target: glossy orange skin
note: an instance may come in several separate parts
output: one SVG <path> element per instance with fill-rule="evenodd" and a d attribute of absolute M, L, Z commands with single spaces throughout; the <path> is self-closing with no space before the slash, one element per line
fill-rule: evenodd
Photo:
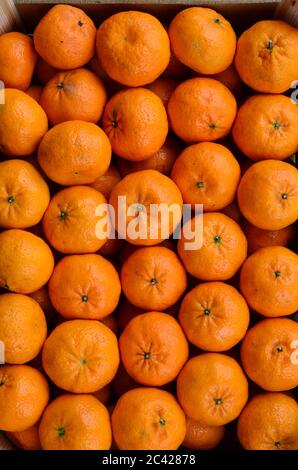
<path fill-rule="evenodd" d="M 7 88 L 5 91 L 5 103 L 0 106 L 0 150 L 4 155 L 19 157 L 17 156 L 25 157 L 33 154 L 36 150 L 42 138 L 46 133 L 48 129 L 48 122 L 46 114 L 37 102 L 23 91 Z"/>
<path fill-rule="evenodd" d="M 186 417 L 186 435 L 183 442 L 183 447 L 194 450 L 208 450 L 212 449 L 217 446 L 224 436 L 225 432 L 225 426 L 208 426 L 203 424 L 188 417 Z"/>
<path fill-rule="evenodd" d="M 44 376 L 37 370 L 26 365 L 2 365 L 0 368 L 0 427 L 2 431 L 15 432 L 23 431 L 36 424 L 40 418 L 49 400 L 49 389 L 48 384 Z"/>
<path fill-rule="evenodd" d="M 256 23 L 239 37 L 235 59 L 235 65 L 242 80 L 252 88 L 260 92 L 267 93 L 283 93 L 290 87 L 292 82 L 297 79 L 298 73 L 297 54 L 298 56 L 298 33 L 296 28 L 282 21 L 272 20 L 265 20 Z"/>
<path fill-rule="evenodd" d="M 249 330 L 241 345 L 241 360 L 245 371 L 249 378 L 265 390 L 272 391 L 283 391 L 292 389 L 298 386 L 298 366 L 293 360 L 293 356 L 297 347 L 292 346 L 298 339 L 298 325 L 295 321 L 285 318 L 273 318 L 260 321 Z"/>
<path fill-rule="evenodd" d="M 106 326 L 100 322 L 92 320 L 73 320 L 62 323 L 56 327 L 47 339 L 43 348 L 42 357 L 42 363 L 45 371 L 55 385 L 64 390 L 75 393 L 92 393 L 103 387 L 112 381 L 116 373 L 119 363 L 119 353 L 117 339 L 113 332 Z"/>
<path fill-rule="evenodd" d="M 179 81 L 177 80 L 166 78 L 161 77 L 156 80 L 148 85 L 147 84 L 147 88 L 157 95 L 162 101 L 165 107 L 167 104 L 172 93 L 179 83 Z"/>
<path fill-rule="evenodd" d="M 117 231 L 120 236 L 135 245 L 157 245 L 170 236 L 181 219 L 182 215 L 182 197 L 180 191 L 174 182 L 168 177 L 155 170 L 144 170 L 129 174 L 122 179 L 112 190 L 109 202 L 113 207 L 115 212 L 115 219 L 113 222 Z M 151 204 L 159 205 L 164 204 L 165 209 L 168 209 L 168 221 L 166 217 L 161 218 L 157 213 L 153 213 Z M 126 220 L 120 226 L 118 222 L 119 212 L 122 218 L 125 210 Z M 119 200 L 119 196 L 125 196 L 126 198 L 122 207 Z M 140 225 L 133 230 L 135 224 L 140 219 Z"/>
<path fill-rule="evenodd" d="M 211 142 L 202 142 L 185 148 L 175 162 L 171 174 L 172 179 L 177 185 L 181 192 L 184 203 L 191 204 L 204 204 L 203 210 L 206 212 L 220 210 L 228 205 L 234 200 L 240 179 L 240 166 L 233 154 L 225 146 Z"/>
<path fill-rule="evenodd" d="M 187 80 L 178 85 L 170 97 L 167 108 L 170 124 L 173 130 L 180 138 L 189 143 L 194 143 L 202 141 L 213 141 L 226 136 L 229 132 L 236 116 L 237 106 L 236 101 L 229 89 L 219 81 L 209 78 L 200 77 Z"/>
<path fill-rule="evenodd" d="M 178 241 L 178 253 L 182 261 L 187 272 L 199 279 L 205 281 L 224 281 L 233 277 L 246 258 L 247 254 L 247 241 L 245 236 L 239 225 L 231 218 L 221 213 L 214 212 L 201 215 L 203 224 L 203 244 L 201 248 L 190 250 L 186 249 L 185 243 L 193 240 L 187 240 L 183 234 Z M 192 228 L 192 233 L 195 228 L 195 220 L 194 218 L 185 224 L 185 228 Z"/>
<path fill-rule="evenodd" d="M 39 429 L 39 434 L 41 443 L 43 450 L 108 450 L 112 442 L 111 428 L 109 414 L 105 406 L 92 395 L 77 395 L 65 394 L 52 401 L 46 409 L 42 418 Z"/>
<path fill-rule="evenodd" d="M 0 80 L 4 83 L 6 88 L 14 88 L 25 91 L 30 86 L 34 70 L 37 60 L 37 54 L 34 48 L 32 39 L 27 35 L 17 32 L 9 32 L 0 36 Z"/>
<path fill-rule="evenodd" d="M 100 26 L 97 35 L 96 42 L 97 54 L 102 65 L 107 74 L 113 79 L 120 83 L 130 87 L 136 87 L 145 85 L 152 82 L 161 75 L 168 65 L 170 58 L 170 42 L 166 31 L 158 19 L 147 13 L 135 11 L 127 11 L 114 14 L 104 21 Z"/>
<path fill-rule="evenodd" d="M 186 430 L 185 417 L 183 412 L 176 400 L 170 393 L 156 388 L 137 388 L 127 392 L 120 397 L 112 414 L 112 425 L 113 435 L 117 445 L 120 450 L 173 450 L 178 449 L 184 438 Z"/>
<path fill-rule="evenodd" d="M 178 399 L 186 414 L 191 418 L 209 426 L 221 426 L 233 420 L 239 415 L 246 403 L 248 398 L 248 382 L 239 364 L 232 358 L 223 354 L 211 353 L 207 353 L 194 357 L 187 362 L 177 379 L 177 393 Z"/>
<path fill-rule="evenodd" d="M 73 185 L 88 184 L 94 182 L 96 178 L 103 175 L 109 167 L 111 159 L 111 146 L 107 137 L 103 130 L 93 123 L 75 120 L 77 121 L 68 121 L 57 125 L 47 132 L 40 145 L 38 151 L 38 160 L 41 167 L 45 174 L 53 181 L 61 185 Z"/>
<path fill-rule="evenodd" d="M 246 222 L 243 228 L 247 238 L 248 244 L 248 251 L 250 255 L 259 249 L 271 246 L 285 246 L 294 239 L 295 235 L 295 225 L 290 225 L 282 229 L 273 231 L 260 229 L 256 227 L 248 222 Z"/>
<path fill-rule="evenodd" d="M 223 71 L 216 74 L 211 77 L 215 79 L 222 83 L 230 90 L 237 100 L 241 98 L 242 98 L 243 95 L 245 90 L 244 89 L 244 85 L 235 67 L 234 63 L 233 62 L 230 66 Z"/>
<path fill-rule="evenodd" d="M 180 326 L 176 320 L 171 316 L 165 313 L 155 312 L 149 312 L 137 316 L 130 321 L 124 330 L 120 337 L 119 344 L 122 362 L 129 375 L 137 382 L 147 386 L 161 386 L 175 380 L 188 358 L 188 343 Z"/>
<path fill-rule="evenodd" d="M 47 323 L 43 312 L 39 304 L 30 297 L 20 294 L 9 293 L 0 295 L 0 337 L 5 346 L 5 362 L 11 364 L 23 364 L 32 360 L 39 354 L 47 335 Z"/>
<path fill-rule="evenodd" d="M 54 265 L 54 259 L 51 251 L 48 245 L 39 237 L 29 232 L 17 229 L 13 229 L 0 232 L 0 287 L 18 293 L 29 294 L 40 288 L 47 283 L 53 271 Z"/>
<path fill-rule="evenodd" d="M 283 160 L 292 155 L 298 150 L 298 112 L 297 105 L 292 102 L 291 98 L 281 95 L 271 95 L 255 95 L 247 99 L 239 109 L 232 131 L 234 140 L 242 152 L 254 161 L 269 159 Z"/>
<path fill-rule="evenodd" d="M 245 300 L 235 288 L 222 282 L 211 282 L 200 284 L 190 291 L 184 298 L 181 305 L 179 313 L 179 321 L 189 341 L 196 346 L 204 350 L 217 352 L 229 350 L 242 340 L 246 333 L 250 319 L 249 310 Z"/>
<path fill-rule="evenodd" d="M 95 47 L 96 29 L 93 22 L 81 9 L 68 5 L 54 5 L 43 17 L 38 24 L 34 32 L 34 42 L 35 48 L 39 55 L 51 66 L 58 69 L 66 70 L 78 68 L 89 62 L 93 56 L 95 51 Z"/>
<path fill-rule="evenodd" d="M 247 258 L 242 267 L 240 275 L 240 288 L 249 305 L 255 310 L 264 316 L 273 317 L 288 315 L 294 313 L 298 308 L 298 292 L 296 287 L 298 280 L 298 256 L 292 251 L 287 248 L 280 246 L 264 247 Z"/>
<path fill-rule="evenodd" d="M 214 74 L 223 71 L 232 63 L 236 48 L 236 35 L 230 23 L 221 15 L 215 11 L 208 8 L 195 7 L 182 10 L 176 15 L 172 21 L 169 28 L 169 34 L 172 50 L 180 61 L 192 69 L 203 74 Z"/>
<path fill-rule="evenodd" d="M 52 79 L 57 72 L 58 74 L 58 69 L 55 68 L 50 65 L 40 57 L 39 56 L 37 63 L 35 72 L 38 80 L 42 85 L 45 85 L 48 81 Z"/>
<path fill-rule="evenodd" d="M 122 175 L 125 176 L 136 171 L 140 171 L 150 169 L 158 171 L 166 176 L 170 176 L 171 171 L 174 163 L 176 159 L 181 151 L 181 148 L 177 141 L 172 137 L 168 136 L 165 142 L 161 148 L 152 156 L 145 160 L 136 162 L 126 160 L 122 158 L 118 158 L 117 163 L 118 166 Z"/>
<path fill-rule="evenodd" d="M 164 247 L 144 247 L 134 252 L 127 260 L 124 264 L 121 270 L 121 282 L 123 291 L 128 300 L 133 304 L 138 307 L 148 311 L 152 310 L 163 311 L 176 303 L 183 294 L 187 286 L 187 280 L 185 271 L 181 262 L 175 253 Z"/>
<path fill-rule="evenodd" d="M 295 400 L 286 394 L 278 393 L 264 393 L 255 396 L 249 401 L 239 417 L 237 430 L 238 438 L 242 446 L 247 450 L 298 450 L 298 406 Z"/>
<path fill-rule="evenodd" d="M 121 291 L 119 276 L 111 263 L 100 255 L 94 254 L 86 254 L 84 255 L 71 255 L 63 258 L 56 266 L 49 283 L 49 293 L 50 299 L 55 309 L 64 317 L 68 319 L 76 318 L 89 319 L 101 319 L 107 316 L 114 311 L 118 303 Z"/>
<path fill-rule="evenodd" d="M 38 431 L 39 427 L 39 423 L 34 425 L 23 431 L 17 432 L 7 432 L 6 434 L 9 439 L 17 448 L 30 451 L 37 450 L 41 450 L 41 446 Z"/>
<path fill-rule="evenodd" d="M 239 184 L 237 197 L 240 210 L 245 217 L 250 223 L 259 228 L 265 230 L 279 230 L 288 226 L 296 221 L 298 217 L 298 170 L 289 163 L 271 160 L 266 160 L 254 164 L 245 172 Z"/>
<path fill-rule="evenodd" d="M 112 190 L 115 185 L 121 180 L 121 176 L 116 166 L 112 163 L 104 174 L 100 176 L 93 182 L 89 184 L 90 186 L 98 191 L 103 194 L 106 199 L 109 199 Z"/>
<path fill-rule="evenodd" d="M 43 90 L 43 87 L 39 85 L 31 85 L 30 87 L 26 89 L 26 94 L 30 96 L 38 103 L 40 102 L 40 98 Z"/>
<path fill-rule="evenodd" d="M 96 230 L 97 223 L 100 219 L 96 215 L 96 208 L 102 204 L 106 204 L 106 200 L 104 196 L 94 189 L 87 186 L 74 186 L 62 190 L 55 194 L 50 203 L 44 215 L 42 224 L 44 233 L 50 244 L 58 251 L 68 254 L 93 253 L 100 249 L 105 243 L 107 239 L 106 234 L 102 231 Z"/>
<path fill-rule="evenodd" d="M 150 157 L 159 150 L 166 140 L 168 129 L 167 113 L 160 98 L 153 92 L 145 88 L 138 88 L 134 89 L 125 89 L 115 94 L 108 102 L 105 108 L 103 116 L 103 128 L 110 140 L 113 152 L 119 156 L 134 161 L 141 161 Z"/>
<path fill-rule="evenodd" d="M 62 71 L 56 74 L 45 86 L 40 100 L 40 104 L 45 111 L 51 124 L 54 125 L 67 121 L 74 120 L 79 120 L 96 123 L 100 120 L 107 98 L 106 90 L 102 81 L 94 73 L 87 69 L 83 68 L 67 71 Z"/>
<path fill-rule="evenodd" d="M 21 160 L 8 160 L 0 163 L 0 226 L 4 228 L 27 228 L 35 225 L 39 223 L 50 201 L 50 195 L 48 186 L 38 171 L 28 162 Z"/>

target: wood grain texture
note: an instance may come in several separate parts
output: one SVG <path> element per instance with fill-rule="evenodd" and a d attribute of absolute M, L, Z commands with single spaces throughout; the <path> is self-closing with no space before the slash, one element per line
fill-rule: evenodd
<path fill-rule="evenodd" d="M 298 0 L 284 0 L 282 1 L 281 1 L 276 11 L 276 17 L 280 19 L 282 19 L 297 27 L 298 27 Z"/>

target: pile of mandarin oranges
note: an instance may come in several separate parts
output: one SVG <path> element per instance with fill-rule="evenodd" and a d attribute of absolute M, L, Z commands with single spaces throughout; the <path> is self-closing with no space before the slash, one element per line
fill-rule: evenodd
<path fill-rule="evenodd" d="M 295 225 L 298 215 L 298 175 L 294 156 L 298 149 L 298 98 L 294 82 L 298 80 L 298 29 L 280 20 L 261 20 L 236 36 L 233 27 L 222 15 L 212 9 L 197 7 L 182 9 L 167 25 L 149 13 L 123 10 L 102 21 L 98 29 L 83 10 L 65 4 L 53 6 L 37 24 L 33 36 L 14 31 L 0 35 L 0 79 L 2 83 L 0 110 L 0 348 L 3 358 L 0 368 L 0 428 L 17 447 L 27 450 L 139 450 L 155 450 L 232 448 L 279 450 L 298 449 L 298 407 L 293 391 L 298 385 L 298 258 L 295 252 Z M 165 240 L 161 218 L 156 216 L 157 236 L 150 238 L 151 218 L 146 233 L 137 238 L 128 233 L 127 227 L 150 217 L 145 209 L 155 204 L 178 209 L 168 220 L 169 233 Z M 186 230 L 181 230 L 177 240 L 173 235 L 185 204 L 194 211 L 183 227 L 196 234 L 198 219 L 201 223 L 202 243 L 193 249 L 188 249 Z M 113 237 L 98 224 L 97 208 L 109 203 L 116 217 L 106 222 L 119 236 Z M 202 214 L 195 213 L 196 205 L 204 205 Z M 118 204 L 125 197 L 125 206 Z"/>

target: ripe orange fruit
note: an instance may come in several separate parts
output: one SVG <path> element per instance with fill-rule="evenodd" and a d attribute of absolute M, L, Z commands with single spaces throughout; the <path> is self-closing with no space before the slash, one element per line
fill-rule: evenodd
<path fill-rule="evenodd" d="M 197 221 L 193 218 L 184 225 L 182 235 L 178 242 L 178 252 L 186 270 L 193 276 L 199 279 L 207 281 L 223 281 L 232 278 L 247 257 L 247 242 L 244 234 L 240 227 L 234 220 L 223 214 L 214 212 L 216 213 L 207 213 L 199 216 L 203 225 L 202 232 L 202 244 L 201 248 L 193 249 L 188 249 L 186 244 L 194 240 L 185 237 L 185 232 L 191 230 L 191 234 L 195 233 Z"/>
<path fill-rule="evenodd" d="M 245 90 L 244 89 L 244 85 L 240 78 L 238 73 L 234 65 L 234 63 L 233 62 L 230 66 L 223 71 L 216 74 L 211 77 L 219 81 L 225 85 L 232 93 L 235 97 L 236 99 L 240 99 L 243 95 Z"/>
<path fill-rule="evenodd" d="M 118 322 L 115 314 L 113 313 L 109 315 L 100 320 L 103 324 L 109 328 L 115 335 L 118 335 Z"/>
<path fill-rule="evenodd" d="M 170 393 L 156 388 L 136 388 L 125 393 L 120 397 L 112 414 L 112 425 L 113 435 L 117 445 L 120 450 L 174 450 L 179 448 L 184 438 L 186 430 L 185 417 L 183 412 L 176 400 Z"/>
<path fill-rule="evenodd" d="M 7 432 L 6 434 L 10 441 L 19 449 L 32 451 L 33 450 L 41 450 L 41 446 L 38 431 L 39 427 L 38 423 L 34 425 L 23 431 L 17 432 Z"/>
<path fill-rule="evenodd" d="M 68 5 L 54 5 L 42 18 L 38 24 L 34 32 L 34 42 L 35 48 L 39 55 L 50 65 L 55 68 L 66 70 L 77 68 L 82 66 L 89 62 L 93 56 L 95 51 L 95 47 L 96 29 L 93 22 L 81 9 Z"/>
<path fill-rule="evenodd" d="M 257 227 L 266 230 L 279 230 L 295 222 L 298 217 L 298 170 L 289 163 L 271 160 L 254 163 L 244 174 L 240 182 L 238 189 L 238 202 L 240 210 L 247 220 Z"/>
<path fill-rule="evenodd" d="M 38 81 L 43 85 L 45 85 L 58 71 L 59 70 L 55 68 L 50 65 L 40 57 L 39 56 L 37 63 L 35 71 Z"/>
<path fill-rule="evenodd" d="M 166 176 L 170 176 L 171 171 L 174 163 L 176 159 L 181 151 L 181 148 L 177 141 L 172 137 L 168 136 L 165 142 L 161 148 L 152 156 L 145 160 L 141 161 L 132 161 L 121 158 L 118 158 L 117 163 L 120 170 L 122 176 L 126 176 L 127 174 L 135 172 L 149 169 L 158 171 L 166 175 Z"/>
<path fill-rule="evenodd" d="M 48 186 L 38 171 L 29 163 L 23 160 L 8 160 L 0 163 L 0 226 L 6 228 L 27 228 L 38 224 L 42 218 L 50 200 L 50 195 Z"/>
<path fill-rule="evenodd" d="M 295 400 L 286 394 L 278 393 L 264 393 L 255 396 L 250 400 L 242 412 L 238 420 L 238 425 L 237 432 L 240 443 L 247 450 L 298 450 L 298 406 Z"/>
<path fill-rule="evenodd" d="M 225 432 L 225 426 L 208 426 L 201 423 L 186 416 L 186 434 L 183 443 L 183 447 L 194 450 L 208 450 L 212 449 L 217 446 L 224 436 Z"/>
<path fill-rule="evenodd" d="M 17 32 L 9 32 L 0 36 L 0 80 L 4 83 L 6 88 L 14 88 L 25 91 L 30 86 L 34 70 L 37 60 L 37 55 L 31 38 L 24 34 Z"/>
<path fill-rule="evenodd" d="M 45 174 L 52 180 L 61 185 L 71 185 L 88 184 L 94 182 L 97 178 L 105 173 L 110 165 L 111 155 L 111 146 L 107 137 L 101 128 L 91 122 L 78 121 L 69 121 L 59 124 L 48 131 L 42 140 L 38 150 L 38 160 L 41 167 Z"/>
<path fill-rule="evenodd" d="M 123 331 L 130 321 L 131 320 L 138 315 L 145 313 L 145 310 L 139 308 L 130 303 L 125 297 L 122 302 L 119 305 L 117 311 L 117 318 L 120 331 Z"/>
<path fill-rule="evenodd" d="M 111 164 L 105 173 L 97 178 L 95 181 L 89 184 L 91 187 L 103 194 L 106 199 L 109 199 L 112 190 L 115 185 L 121 180 L 121 176 L 117 168 L 114 164 Z"/>
<path fill-rule="evenodd" d="M 231 218 L 240 225 L 243 223 L 243 217 L 239 209 L 236 198 L 233 202 L 221 210 L 221 212 Z"/>
<path fill-rule="evenodd" d="M 133 304 L 138 307 L 148 311 L 153 310 L 161 311 L 166 309 L 175 304 L 183 294 L 187 286 L 187 280 L 185 271 L 181 262 L 175 253 L 164 247 L 147 247 L 136 250 L 127 260 L 124 264 L 121 271 L 121 282 L 123 291 L 128 300 Z"/>
<path fill-rule="evenodd" d="M 39 434 L 41 443 L 43 450 L 107 450 L 111 447 L 112 437 L 109 413 L 104 405 L 92 395 L 78 395 L 64 394 L 55 399 L 49 404 L 44 413 L 39 428 Z"/>
<path fill-rule="evenodd" d="M 93 254 L 86 254 L 84 255 L 73 255 L 64 257 L 56 266 L 49 283 L 49 293 L 50 299 L 55 309 L 65 318 L 101 319 L 107 316 L 114 311 L 117 306 L 120 297 L 121 289 L 119 277 L 112 263 L 99 255 Z"/>
<path fill-rule="evenodd" d="M 182 152 L 175 162 L 172 170 L 171 177 L 181 191 L 184 203 L 191 204 L 204 204 L 204 211 L 214 211 L 222 209 L 233 201 L 235 197 L 240 178 L 240 168 L 239 164 L 231 152 L 225 147 L 219 144 L 210 142 L 203 142 L 188 147 Z"/>
<path fill-rule="evenodd" d="M 42 224 L 44 233 L 51 245 L 57 250 L 65 254 L 82 253 L 90 253 L 95 252 L 103 246 L 107 239 L 107 235 L 102 231 L 97 230 L 97 223 L 100 219 L 96 215 L 96 208 L 100 205 L 106 205 L 106 200 L 104 196 L 93 188 L 86 186 L 73 186 L 57 192 L 52 199 L 44 215 Z"/>
<path fill-rule="evenodd" d="M 30 361 L 36 357 L 40 351 L 47 336 L 47 323 L 43 311 L 37 302 L 30 297 L 20 294 L 14 294 L 4 294 L 0 295 L 0 338 L 5 346 L 5 362 L 12 364 L 23 364 Z"/>
<path fill-rule="evenodd" d="M 112 257 L 117 255 L 122 248 L 124 242 L 125 241 L 117 238 L 108 238 L 104 245 L 99 249 L 97 253 L 105 257 Z"/>
<path fill-rule="evenodd" d="M 64 322 L 56 327 L 47 339 L 44 345 L 42 353 L 42 363 L 45 371 L 55 385 L 64 390 L 75 393 L 91 393 L 96 391 L 111 382 L 115 375 L 119 364 L 119 353 L 117 339 L 113 332 L 106 326 L 100 322 L 92 320 L 73 320 Z"/>
<path fill-rule="evenodd" d="M 101 118 L 107 98 L 106 91 L 103 82 L 92 72 L 84 68 L 81 68 L 69 71 L 62 71 L 56 74 L 45 86 L 41 97 L 40 104 L 45 111 L 51 124 L 55 125 L 65 121 L 76 120 L 86 121 L 94 123 L 98 122 Z"/>
<path fill-rule="evenodd" d="M 294 362 L 295 349 L 297 349 L 298 331 L 298 325 L 295 321 L 284 318 L 276 318 L 260 321 L 249 330 L 242 343 L 241 350 L 241 358 L 243 366 L 248 377 L 265 390 L 272 391 L 282 391 L 291 389 L 298 386 L 298 364 Z"/>
<path fill-rule="evenodd" d="M 240 150 L 251 159 L 256 161 L 260 160 L 269 159 L 283 160 L 295 153 L 298 149 L 298 112 L 297 105 L 288 97 L 281 95 L 256 95 L 247 99 L 239 109 L 232 131 L 233 137 Z"/>
<path fill-rule="evenodd" d="M 0 106 L 0 151 L 6 155 L 13 156 L 28 156 L 35 152 L 42 138 L 48 129 L 48 123 L 46 114 L 37 102 L 24 92 L 14 89 L 5 89 L 5 103 Z"/>
<path fill-rule="evenodd" d="M 26 365 L 1 365 L 0 370 L 0 429 L 9 432 L 23 431 L 36 424 L 40 418 L 49 400 L 49 389 L 47 381 L 39 371 Z"/>
<path fill-rule="evenodd" d="M 181 79 L 185 79 L 189 71 L 189 69 L 183 64 L 179 61 L 171 49 L 170 59 L 169 63 L 162 75 L 162 77 L 172 79 L 178 80 Z"/>
<path fill-rule="evenodd" d="M 295 229 L 294 225 L 290 225 L 279 230 L 265 230 L 258 228 L 254 226 L 248 222 L 246 222 L 243 227 L 247 238 L 248 244 L 248 251 L 250 255 L 259 249 L 271 246 L 285 246 L 294 239 L 295 233 Z"/>
<path fill-rule="evenodd" d="M 0 232 L 0 287 L 12 291 L 19 293 L 26 294 L 32 293 L 47 283 L 52 273 L 54 266 L 54 259 L 51 251 L 48 245 L 39 237 L 29 232 L 17 229 L 12 229 Z"/>
<path fill-rule="evenodd" d="M 240 275 L 240 288 L 249 305 L 255 310 L 265 316 L 274 317 L 293 314 L 298 308 L 298 291 L 296 288 L 298 280 L 298 255 L 285 247 L 277 246 L 270 247 L 262 248 L 247 258 L 242 267 Z"/>
<path fill-rule="evenodd" d="M 30 87 L 25 90 L 26 94 L 30 96 L 38 103 L 40 102 L 40 98 L 43 90 L 43 87 L 39 85 L 31 85 Z"/>
<path fill-rule="evenodd" d="M 176 320 L 171 316 L 165 313 L 155 312 L 149 312 L 137 316 L 130 321 L 124 330 L 120 337 L 119 344 L 122 362 L 127 372 L 137 382 L 149 386 L 161 386 L 176 379 L 177 376 L 188 358 L 188 343 L 180 326 Z"/>
<path fill-rule="evenodd" d="M 237 52 L 235 58 L 235 64 L 242 80 L 250 87 L 260 92 L 271 93 L 283 93 L 290 87 L 292 82 L 297 79 L 298 73 L 297 57 L 298 51 L 298 34 L 297 29 L 282 21 L 271 20 L 257 22 L 240 36 L 237 46 Z"/>
<path fill-rule="evenodd" d="M 236 101 L 230 90 L 217 80 L 202 77 L 186 80 L 176 87 L 169 100 L 168 107 L 168 114 L 170 123 L 173 130 L 180 138 L 189 143 L 195 143 L 201 141 L 213 141 L 226 136 L 229 132 L 235 118 L 237 109 Z"/>
<path fill-rule="evenodd" d="M 93 393 L 93 397 L 94 395 L 102 404 L 106 405 L 110 402 L 112 394 L 112 389 L 110 384 L 107 385 Z"/>
<path fill-rule="evenodd" d="M 33 299 L 39 304 L 45 315 L 47 320 L 53 318 L 56 313 L 50 301 L 48 293 L 48 289 L 47 285 L 44 285 L 44 286 L 37 290 L 29 294 L 29 296 Z"/>
<path fill-rule="evenodd" d="M 125 393 L 130 390 L 134 388 L 138 388 L 139 386 L 128 374 L 124 368 L 121 362 L 116 375 L 112 383 L 113 389 L 116 395 L 116 397 L 120 397 Z"/>
<path fill-rule="evenodd" d="M 113 207 L 115 212 L 115 217 L 113 222 L 120 237 L 128 240 L 131 244 L 138 245 L 156 245 L 171 235 L 181 219 L 182 213 L 182 196 L 176 184 L 168 177 L 155 170 L 143 170 L 128 175 L 121 180 L 112 190 L 109 202 Z M 155 205 L 159 211 L 153 209 L 151 205 Z M 160 216 L 163 209 L 165 216 Z"/>
<path fill-rule="evenodd" d="M 177 379 L 177 391 L 178 399 L 186 414 L 191 418 L 209 426 L 218 426 L 223 425 L 235 419 L 240 413 L 247 401 L 248 397 L 248 382 L 239 364 L 232 358 L 223 354 L 211 353 L 207 353 L 194 357 L 187 362 Z"/>
<path fill-rule="evenodd" d="M 147 88 L 157 95 L 162 101 L 165 107 L 167 104 L 172 93 L 179 83 L 178 80 L 167 78 L 165 78 L 161 77 L 156 80 L 148 85 L 147 84 Z"/>
<path fill-rule="evenodd" d="M 147 13 L 135 11 L 127 11 L 112 15 L 101 24 L 98 30 L 96 42 L 97 54 L 102 65 L 107 74 L 113 79 L 120 83 L 130 87 L 136 87 L 145 85 L 152 82 L 161 75 L 168 65 L 170 58 L 170 45 L 168 36 L 166 31 L 158 19 Z"/>
<path fill-rule="evenodd" d="M 225 351 L 232 348 L 245 336 L 250 321 L 249 310 L 245 300 L 235 288 L 222 282 L 211 282 L 200 284 L 190 291 L 184 298 L 181 305 L 179 313 L 179 321 L 189 341 L 196 346 L 203 350 L 216 352 Z"/>
<path fill-rule="evenodd" d="M 221 15 L 215 11 L 208 8 L 194 7 L 183 10 L 176 15 L 172 21 L 169 28 L 169 35 L 172 49 L 174 53 L 180 61 L 192 69 L 203 74 L 214 74 L 223 71 L 232 63 L 236 48 L 236 35 L 230 23 Z"/>
<path fill-rule="evenodd" d="M 147 159 L 157 152 L 164 143 L 168 132 L 168 127 L 167 114 L 160 98 L 153 92 L 145 88 L 139 88 L 135 89 L 125 89 L 115 94 L 107 103 L 103 116 L 103 128 L 110 140 L 112 149 L 118 156 L 134 161 L 139 161 Z"/>

